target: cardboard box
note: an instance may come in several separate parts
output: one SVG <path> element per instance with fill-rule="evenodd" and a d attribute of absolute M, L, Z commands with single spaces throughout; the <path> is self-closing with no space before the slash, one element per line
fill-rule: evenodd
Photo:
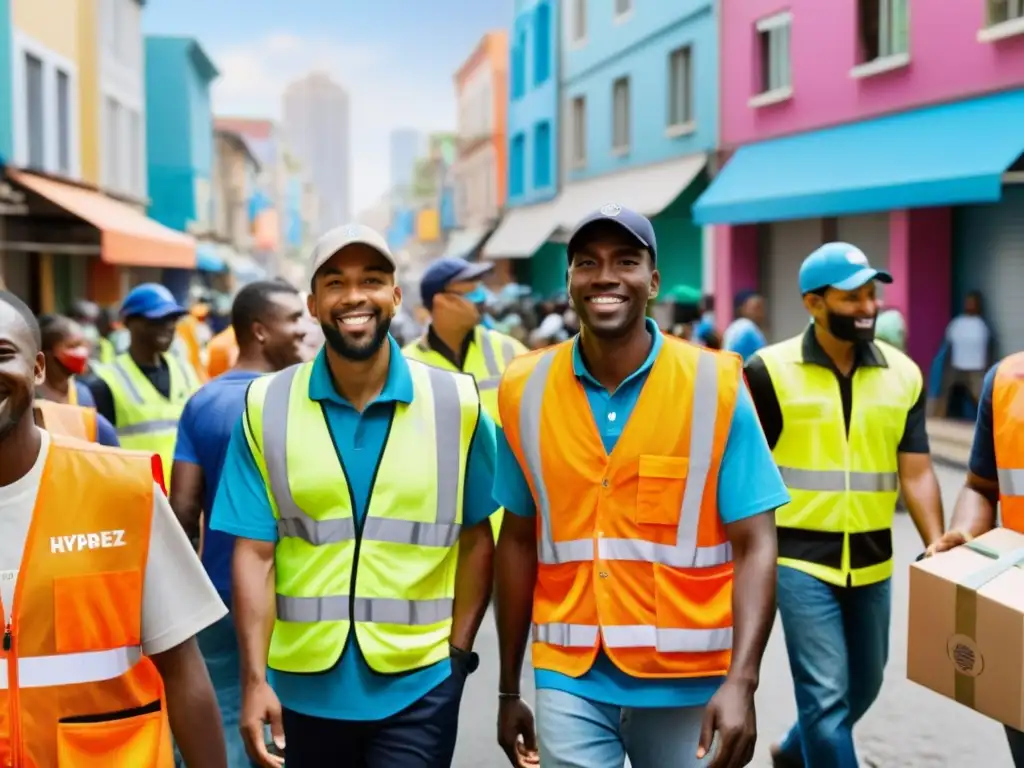
<path fill-rule="evenodd" d="M 907 678 L 1005 724 L 1024 731 L 1024 567 L 1024 536 L 1005 529 L 996 529 L 961 547 L 911 565 L 910 581 Z"/>

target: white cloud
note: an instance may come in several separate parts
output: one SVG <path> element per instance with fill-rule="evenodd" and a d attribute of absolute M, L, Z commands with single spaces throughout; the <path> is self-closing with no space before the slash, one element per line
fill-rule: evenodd
<path fill-rule="evenodd" d="M 301 38 L 282 31 L 243 47 L 231 47 L 210 52 L 221 73 L 213 88 L 214 109 L 217 114 L 280 118 L 282 92 L 288 83 L 315 70 L 326 71 L 349 91 L 351 116 L 353 215 L 372 204 L 387 191 L 389 179 L 389 135 L 397 127 L 413 126 L 426 130 L 444 129 L 455 124 L 455 97 L 450 73 L 429 73 L 416 68 L 415 56 L 377 44 L 347 44 L 343 42 Z"/>

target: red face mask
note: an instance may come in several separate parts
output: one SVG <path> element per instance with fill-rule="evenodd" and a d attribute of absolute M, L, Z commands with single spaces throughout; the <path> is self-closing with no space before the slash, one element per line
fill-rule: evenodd
<path fill-rule="evenodd" d="M 54 358 L 72 375 L 79 375 L 85 372 L 88 365 L 89 357 L 88 350 L 84 347 L 74 347 L 76 348 L 66 349 L 55 353 Z"/>

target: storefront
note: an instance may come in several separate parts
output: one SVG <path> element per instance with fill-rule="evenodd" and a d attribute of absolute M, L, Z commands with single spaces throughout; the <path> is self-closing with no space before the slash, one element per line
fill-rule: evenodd
<path fill-rule="evenodd" d="M 988 227 L 1006 233 L 1010 224 L 993 222 L 1012 219 L 1015 196 L 1005 196 L 1004 177 L 1024 151 L 1019 115 L 1024 111 L 1024 91 L 1012 91 L 761 142 L 738 149 L 693 208 L 695 222 L 715 226 L 716 283 L 720 325 L 730 321 L 732 307 L 723 299 L 744 288 L 758 288 L 767 296 L 771 337 L 781 338 L 799 329 L 794 288 L 800 260 L 823 241 L 846 240 L 859 246 L 875 265 L 889 268 L 895 283 L 884 290 L 885 305 L 901 309 L 908 321 L 908 350 L 918 363 L 927 367 L 940 347 L 951 312 L 954 232 L 952 206 L 971 205 L 958 213 L 959 229 Z M 993 306 L 1009 289 L 992 276 Z M 1001 234 L 990 248 L 1010 248 L 1009 234 Z M 991 307 L 996 316 L 1016 311 Z M 975 208 L 993 209 L 987 213 L 968 213 Z M 1011 315 L 998 322 L 1010 328 Z"/>

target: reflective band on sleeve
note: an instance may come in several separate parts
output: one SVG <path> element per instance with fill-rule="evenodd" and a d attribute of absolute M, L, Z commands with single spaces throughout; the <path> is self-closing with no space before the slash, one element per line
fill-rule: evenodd
<path fill-rule="evenodd" d="M 129 373 L 124 367 L 121 359 L 115 359 L 109 368 L 121 382 L 131 398 L 138 404 L 142 404 L 145 401 L 133 382 Z"/>
<path fill-rule="evenodd" d="M 682 502 L 675 545 L 663 545 L 643 540 L 598 539 L 598 555 L 601 559 L 641 561 L 683 568 L 713 566 L 731 561 L 732 551 L 728 544 L 707 548 L 697 547 L 697 540 L 702 502 L 712 463 L 718 406 L 718 370 L 714 355 L 701 351 L 694 382 L 689 452 L 689 470 Z M 538 543 L 539 562 L 546 564 L 589 561 L 595 557 L 593 540 L 554 541 L 548 490 L 543 477 L 540 436 L 542 403 L 554 355 L 553 350 L 540 358 L 525 385 L 521 403 L 520 420 L 520 436 L 527 471 L 536 491 L 538 511 L 541 517 L 541 533 Z"/>
<path fill-rule="evenodd" d="M 117 427 L 116 432 L 119 437 L 135 436 L 176 430 L 178 426 L 178 421 L 173 419 L 163 419 L 141 422 Z"/>
<path fill-rule="evenodd" d="M 610 648 L 653 648 L 661 652 L 680 652 L 689 653 L 731 650 L 733 631 L 731 627 L 711 629 L 668 629 L 647 625 L 603 626 L 556 623 L 533 625 L 533 641 L 565 647 L 588 648 L 596 645 L 599 630 L 606 646 Z"/>
<path fill-rule="evenodd" d="M 501 369 L 498 364 L 494 349 L 493 339 L 489 331 L 483 330 L 480 335 L 480 344 L 489 378 L 500 378 L 501 374 Z"/>
<path fill-rule="evenodd" d="M 22 657 L 18 659 L 18 688 L 31 688 L 73 685 L 98 682 L 114 679 L 128 673 L 142 657 L 141 647 L 129 646 L 109 650 L 33 657 Z M 3 663 L 0 667 L 0 689 L 6 690 L 8 686 L 8 665 Z"/>
<path fill-rule="evenodd" d="M 997 472 L 1000 494 L 1004 496 L 1011 497 L 1024 496 L 1024 469 L 1004 468 L 999 468 Z"/>
<path fill-rule="evenodd" d="M 425 365 L 430 378 L 434 407 L 437 474 L 436 523 L 417 522 L 371 517 L 364 522 L 363 539 L 393 543 L 429 546 L 452 546 L 458 537 L 459 492 L 462 408 L 457 383 L 452 374 Z M 333 544 L 352 539 L 357 535 L 353 518 L 316 520 L 298 507 L 291 492 L 288 476 L 287 438 L 290 394 L 299 366 L 294 366 L 277 374 L 269 383 L 263 407 L 263 450 L 270 488 L 277 506 L 279 515 L 278 531 L 280 536 L 299 538 L 313 545 Z"/>
<path fill-rule="evenodd" d="M 843 470 L 812 470 L 787 467 L 779 467 L 780 473 L 787 487 L 794 490 L 817 492 L 894 492 L 898 489 L 898 475 L 894 472 L 847 472 Z M 847 474 L 849 478 L 849 487 L 847 487 Z"/>
<path fill-rule="evenodd" d="M 356 598 L 354 602 L 354 621 L 414 626 L 435 624 L 450 619 L 452 614 L 453 599 L 446 598 L 416 601 L 387 598 Z M 276 599 L 278 620 L 283 621 L 307 623 L 350 620 L 349 608 L 350 598 L 346 595 L 318 597 L 296 597 L 277 594 Z"/>

